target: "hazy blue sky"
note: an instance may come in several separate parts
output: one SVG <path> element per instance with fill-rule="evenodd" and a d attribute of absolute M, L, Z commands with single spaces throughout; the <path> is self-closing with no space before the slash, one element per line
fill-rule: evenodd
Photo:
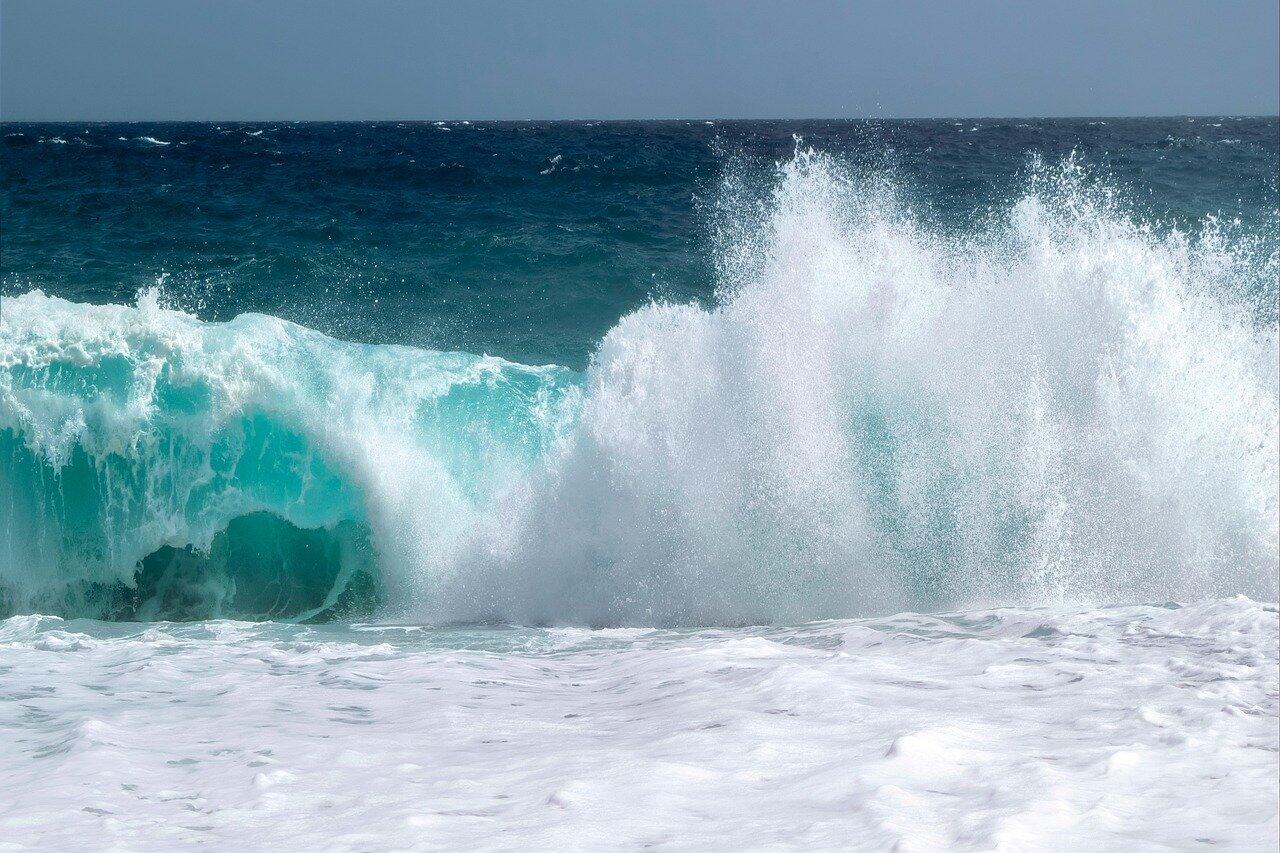
<path fill-rule="evenodd" d="M 0 0 L 0 117 L 7 119 L 232 119 L 791 117 L 1185 114 L 1275 114 L 1280 107 L 1280 17 L 1277 0 L 1047 0 L 1043 2 L 856 0 L 588 2 L 430 2 L 291 0 Z"/>

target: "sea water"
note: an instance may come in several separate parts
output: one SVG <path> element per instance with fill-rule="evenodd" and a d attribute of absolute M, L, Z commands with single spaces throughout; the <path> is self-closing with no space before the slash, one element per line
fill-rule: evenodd
<path fill-rule="evenodd" d="M 1277 839 L 1277 271 L 1277 120 L 1223 119 L 720 123 L 4 125 L 0 321 L 0 616 L 0 843 L 166 849 L 178 845 L 385 847 L 807 846 L 889 848 L 1273 847 Z"/>

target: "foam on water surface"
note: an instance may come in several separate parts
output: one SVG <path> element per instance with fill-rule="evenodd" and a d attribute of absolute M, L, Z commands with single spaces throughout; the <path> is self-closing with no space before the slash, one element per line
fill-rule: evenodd
<path fill-rule="evenodd" d="M 134 625 L 19 616 L 0 622 L 0 754 L 0 839 L 21 844 L 160 850 L 197 845 L 335 849 L 591 849 L 650 846 L 668 849 L 1190 849 L 1276 849 L 1277 619 L 1275 606 L 1231 598 L 1184 607 L 1010 609 L 819 623 L 793 628 L 672 631 L 567 629 L 443 630 L 409 626 L 299 626 L 234 622 Z"/>

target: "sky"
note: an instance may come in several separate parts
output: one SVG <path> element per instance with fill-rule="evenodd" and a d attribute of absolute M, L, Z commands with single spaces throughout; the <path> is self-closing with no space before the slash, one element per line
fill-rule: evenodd
<path fill-rule="evenodd" d="M 896 117 L 1276 114 L 1280 107 L 1280 5 L 1274 0 L 1082 0 L 1043 2 L 980 0 L 793 0 L 782 2 L 747 0 L 574 0 L 437 2 L 425 0 L 0 0 L 0 118 L 7 120 L 538 119 Z"/>

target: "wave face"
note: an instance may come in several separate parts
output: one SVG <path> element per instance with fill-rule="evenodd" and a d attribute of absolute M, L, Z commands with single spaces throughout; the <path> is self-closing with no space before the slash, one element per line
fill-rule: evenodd
<path fill-rule="evenodd" d="M 143 296 L 138 307 L 80 305 L 34 292 L 5 301 L 0 326 L 0 506 L 11 508 L 0 522 L 0 589 L 6 609 L 127 618 L 306 617 L 368 611 L 383 601 L 406 602 L 405 575 L 459 532 L 454 527 L 499 490 L 506 476 L 544 457 L 576 389 L 575 375 L 561 368 L 530 368 L 476 356 L 344 343 L 272 317 L 247 314 L 219 325 L 159 307 L 155 292 Z"/>
<path fill-rule="evenodd" d="M 142 297 L 137 307 L 74 305 L 36 291 L 4 300 L 0 320 L 0 577 L 0 608 L 115 618 L 320 618 L 378 614 L 436 622 L 707 624 L 774 622 L 994 603 L 1154 601 L 1240 593 L 1274 600 L 1278 558 L 1276 249 L 1209 222 L 1193 236 L 1137 222 L 1072 164 L 1036 171 L 1021 198 L 962 235 L 928 227 L 885 176 L 854 175 L 827 157 L 802 151 L 780 167 L 764 197 L 730 177 L 719 209 L 718 304 L 652 304 L 625 317 L 602 339 L 585 373 L 464 354 L 346 343 L 273 317 L 249 314 L 210 324 Z"/>

